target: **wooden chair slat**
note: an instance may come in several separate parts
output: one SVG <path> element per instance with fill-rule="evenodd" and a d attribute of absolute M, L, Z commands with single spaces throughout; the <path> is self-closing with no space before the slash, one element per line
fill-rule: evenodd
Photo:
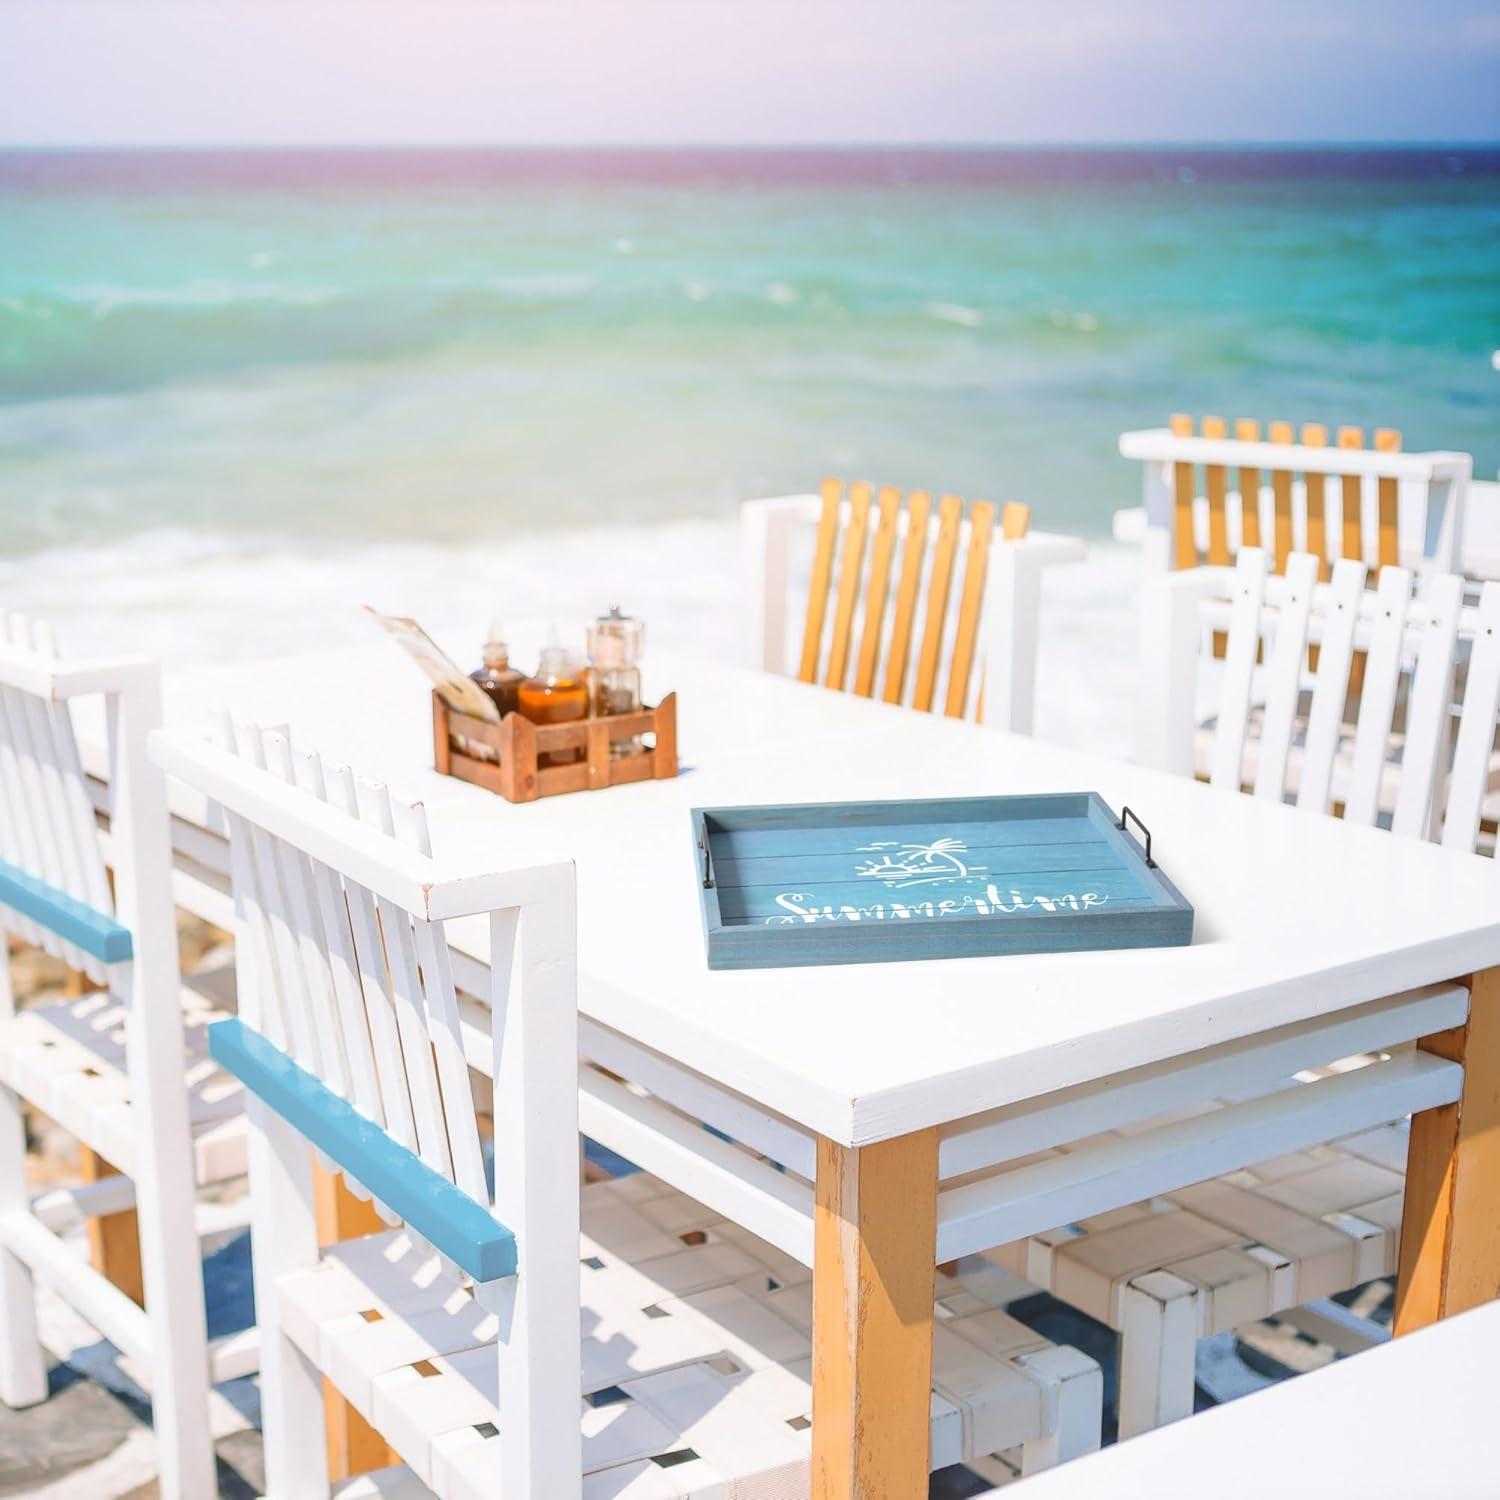
<path fill-rule="evenodd" d="M 274 961 L 267 978 L 274 976 L 287 1029 L 288 1052 L 311 1072 L 320 1070 L 321 1061 L 296 940 L 288 915 L 279 852 L 274 839 L 256 826 L 250 825 L 251 888 L 265 914 Z M 267 770 L 264 743 L 258 726 L 234 724 L 236 753 L 261 770 Z"/>
<path fill-rule="evenodd" d="M 1389 567 L 1380 571 L 1376 592 L 1374 626 L 1365 664 L 1349 794 L 1345 806 L 1345 820 L 1373 826 L 1379 809 L 1379 792 L 1391 732 L 1402 661 L 1402 647 L 1411 593 L 1411 575 L 1404 569 Z"/>
<path fill-rule="evenodd" d="M 0 739 L 7 753 L 13 782 L 12 807 L 18 819 L 22 858 L 13 862 L 37 875 L 55 889 L 64 889 L 61 863 L 47 827 L 45 801 L 39 770 L 31 746 L 29 718 L 24 695 L 14 688 L 0 687 L 4 718 L 0 722 Z M 43 926 L 38 932 L 38 946 L 75 967 L 81 967 L 82 955 L 74 964 L 72 947 Z"/>
<path fill-rule="evenodd" d="M 986 576 L 996 515 L 995 505 L 978 500 L 971 506 L 969 517 L 970 533 L 962 593 L 951 658 L 944 713 L 949 717 L 962 718 L 966 709 L 980 623 Z"/>
<path fill-rule="evenodd" d="M 15 867 L 40 873 L 41 867 L 9 722 L 11 703 L 8 689 L 0 686 L 0 857 Z M 18 933 L 33 946 L 44 946 L 44 929 L 20 913 L 0 911 L 0 922 Z M 57 952 L 59 943 L 55 934 L 45 934 L 52 946 L 45 951 Z M 4 619 L 0 616 L 0 635 L 4 634 Z"/>
<path fill-rule="evenodd" d="M 931 710 L 941 655 L 953 570 L 958 544 L 963 511 L 962 501 L 954 495 L 944 495 L 939 506 L 939 526 L 928 583 L 926 617 L 913 696 L 913 706 L 923 712 Z"/>
<path fill-rule="evenodd" d="M 1306 519 L 1306 549 L 1319 559 L 1319 578 L 1325 581 L 1330 577 L 1330 571 L 1326 511 L 1326 475 L 1315 471 L 1307 471 L 1304 475 Z M 1323 447 L 1327 445 L 1327 430 L 1322 424 L 1308 423 L 1301 428 L 1301 444 L 1308 447 Z"/>
<path fill-rule="evenodd" d="M 416 1129 L 417 1153 L 424 1162 L 452 1182 L 454 1174 L 431 1045 L 428 1036 L 411 917 L 386 898 L 375 897 L 389 973 L 398 1034 Z M 356 795 L 362 821 L 389 836 L 394 836 L 394 821 L 388 788 L 360 779 L 356 781 Z"/>
<path fill-rule="evenodd" d="M 320 862 L 311 860 L 313 885 L 327 945 L 327 958 L 348 1062 L 351 1097 L 359 1109 L 375 1123 L 384 1125 L 385 1119 L 365 1002 L 354 945 L 350 913 L 339 874 Z M 328 775 L 321 756 L 312 752 L 296 755 L 296 784 L 320 801 L 330 803 Z"/>
<path fill-rule="evenodd" d="M 1004 504 L 1001 511 L 1001 538 L 1006 541 L 1017 541 L 1025 538 L 1028 532 L 1031 515 L 1031 508 L 1023 502 L 1009 501 Z"/>
<path fill-rule="evenodd" d="M 1224 690 L 1221 698 L 1210 781 L 1214 786 L 1236 791 L 1242 788 L 1241 770 L 1256 662 L 1260 644 L 1260 623 L 1264 601 L 1268 559 L 1260 548 L 1243 548 L 1239 554 L 1233 580 L 1233 597 L 1224 674 Z"/>
<path fill-rule="evenodd" d="M 817 535 L 806 615 L 801 660 L 798 673 L 799 680 L 809 683 L 816 682 L 829 591 L 831 584 L 843 489 L 842 480 L 828 479 L 823 482 L 821 489 L 822 506 Z"/>
<path fill-rule="evenodd" d="M 850 487 L 848 524 L 845 528 L 832 635 L 824 681 L 826 686 L 842 691 L 846 682 L 855 611 L 858 601 L 863 570 L 871 500 L 871 485 L 858 481 Z"/>
<path fill-rule="evenodd" d="M 1180 569 L 1195 567 L 1199 561 L 1194 521 L 1194 505 L 1196 494 L 1196 484 L 1193 464 L 1183 461 L 1172 464 L 1174 507 L 1174 566 Z M 1175 413 L 1170 419 L 1170 430 L 1176 437 L 1193 437 L 1194 425 L 1190 416 Z"/>
<path fill-rule="evenodd" d="M 878 498 L 878 518 L 873 542 L 862 635 L 853 690 L 857 696 L 869 697 L 873 694 L 889 592 L 891 567 L 898 535 L 901 501 L 900 490 L 886 486 L 880 490 Z"/>
<path fill-rule="evenodd" d="M 1260 468 L 1241 465 L 1236 472 L 1241 506 L 1241 547 L 1259 547 L 1261 543 L 1260 504 Z M 1238 419 L 1235 424 L 1235 439 L 1244 442 L 1259 442 L 1261 435 L 1260 422 L 1250 419 Z"/>
<path fill-rule="evenodd" d="M 1232 561 L 1229 544 L 1227 521 L 1227 470 L 1223 465 L 1209 464 L 1204 468 L 1204 487 L 1208 513 L 1208 543 L 1206 560 L 1209 565 L 1224 566 Z M 1227 437 L 1227 425 L 1223 417 L 1207 416 L 1202 420 L 1202 436 L 1207 439 L 1223 439 Z"/>
<path fill-rule="evenodd" d="M 1443 574 L 1426 578 L 1416 605 L 1421 623 L 1421 637 L 1407 705 L 1406 732 L 1397 797 L 1392 820 L 1392 832 L 1408 836 L 1425 837 L 1435 796 L 1440 755 L 1447 750 L 1450 725 L 1449 708 L 1452 701 L 1456 639 L 1462 602 L 1462 580 L 1455 575 Z"/>
<path fill-rule="evenodd" d="M 1341 502 L 1341 550 L 1344 557 L 1364 558 L 1362 511 L 1362 483 L 1359 475 L 1343 475 L 1340 482 Z M 1361 449 L 1364 443 L 1363 431 L 1359 427 L 1339 427 L 1337 435 L 1337 446 L 1342 449 Z"/>
<path fill-rule="evenodd" d="M 334 996 L 333 979 L 328 959 L 328 939 L 324 931 L 309 857 L 278 840 L 287 905 L 287 917 L 293 933 L 322 1066 L 321 1076 L 328 1087 L 343 1098 L 350 1095 L 349 1070 L 341 1023 Z M 290 785 L 296 785 L 292 748 L 286 736 L 274 733 L 263 735 L 267 765 L 271 772 Z"/>
<path fill-rule="evenodd" d="M 1290 555 L 1286 572 L 1287 588 L 1276 619 L 1275 636 L 1266 673 L 1264 714 L 1254 788 L 1255 796 L 1277 801 L 1284 800 L 1288 759 L 1296 724 L 1317 568 L 1316 559 L 1309 554 Z"/>
<path fill-rule="evenodd" d="M 413 932 L 424 994 L 428 1029 L 439 1082 L 455 1181 L 464 1192 L 483 1204 L 488 1197 L 472 1082 L 464 1049 L 448 944 L 441 924 L 413 919 Z M 427 856 L 431 856 L 431 842 L 424 809 L 420 805 L 406 806 L 392 802 L 397 839 Z"/>
<path fill-rule="evenodd" d="M 1274 572 L 1284 574 L 1293 546 L 1292 507 L 1292 473 L 1289 469 L 1275 468 L 1271 471 L 1273 498 L 1273 530 Z M 1290 422 L 1274 421 L 1269 424 L 1268 437 L 1272 444 L 1291 445 L 1293 441 L 1293 428 Z"/>
<path fill-rule="evenodd" d="M 1482 587 L 1452 768 L 1441 840 L 1445 847 L 1468 851 L 1473 850 L 1479 833 L 1483 802 L 1488 786 L 1497 715 L 1500 711 L 1500 582 L 1488 581 Z"/>
<path fill-rule="evenodd" d="M 1366 577 L 1366 566 L 1357 559 L 1339 559 L 1334 565 L 1325 609 L 1312 698 L 1309 713 L 1297 799 L 1297 807 L 1322 813 L 1329 811 L 1332 776 L 1347 702 L 1349 666 Z"/>
<path fill-rule="evenodd" d="M 415 1120 L 404 1064 L 377 909 L 372 892 L 345 876 L 343 883 L 359 975 L 386 1125 L 401 1144 L 414 1153 L 418 1147 Z M 349 816 L 359 818 L 357 787 L 352 771 L 346 766 L 327 773 L 328 801 Z"/>
<path fill-rule="evenodd" d="M 1394 477 L 1382 476 L 1377 478 L 1378 563 L 1382 566 L 1399 563 L 1398 492 L 1398 482 Z M 1381 428 L 1375 431 L 1373 445 L 1377 452 L 1395 453 L 1401 450 L 1402 439 L 1399 430 Z"/>
<path fill-rule="evenodd" d="M 907 529 L 886 670 L 883 698 L 888 703 L 900 703 L 904 695 L 914 621 L 926 548 L 931 499 L 925 491 L 913 491 L 907 497 Z"/>

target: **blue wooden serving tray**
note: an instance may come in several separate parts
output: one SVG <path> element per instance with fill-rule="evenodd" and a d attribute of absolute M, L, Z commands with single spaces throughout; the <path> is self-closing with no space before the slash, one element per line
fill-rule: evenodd
<path fill-rule="evenodd" d="M 1192 937 L 1194 911 L 1152 858 L 1150 835 L 1128 807 L 1119 818 L 1095 792 L 981 798 L 781 805 L 695 809 L 692 815 L 709 968 L 722 969 L 823 965 L 1188 944 Z M 1139 828 L 1144 844 L 1125 828 L 1127 820 Z"/>

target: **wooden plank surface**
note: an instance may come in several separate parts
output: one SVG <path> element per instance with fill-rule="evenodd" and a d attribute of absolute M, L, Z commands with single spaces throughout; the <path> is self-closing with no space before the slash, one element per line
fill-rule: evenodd
<path fill-rule="evenodd" d="M 1319 579 L 1324 582 L 1330 577 L 1330 569 L 1326 512 L 1326 475 L 1309 469 L 1304 472 L 1306 522 L 1306 549 L 1319 559 Z M 1323 447 L 1327 445 L 1327 428 L 1321 424 L 1308 423 L 1301 426 L 1301 445 L 1309 447 Z"/>
<path fill-rule="evenodd" d="M 1399 564 L 1398 482 L 1394 477 L 1377 477 L 1377 523 L 1378 529 L 1377 560 L 1380 566 Z M 1394 453 L 1401 451 L 1402 438 L 1399 430 L 1380 428 L 1374 434 L 1373 446 L 1377 452 Z"/>
<path fill-rule="evenodd" d="M 851 1149 L 821 1138 L 818 1143 L 815 1225 L 812 1500 L 924 1500 L 928 1492 L 938 1141 L 933 1129 L 870 1146 Z"/>
<path fill-rule="evenodd" d="M 966 560 L 963 588 L 950 663 L 950 672 L 944 711 L 949 717 L 962 718 L 965 710 L 978 636 L 989 557 L 994 532 L 995 508 L 990 502 L 977 501 L 970 508 L 970 542 Z"/>
<path fill-rule="evenodd" d="M 1237 483 L 1241 501 L 1242 546 L 1257 547 L 1261 545 L 1261 532 L 1259 506 L 1260 472 L 1258 468 L 1241 465 L 1237 471 Z M 1259 442 L 1261 435 L 1260 423 L 1252 419 L 1238 419 L 1235 424 L 1235 440 L 1243 442 Z"/>
<path fill-rule="evenodd" d="M 1341 552 L 1344 557 L 1363 559 L 1364 553 L 1362 510 L 1362 481 L 1359 475 L 1343 475 L 1341 479 Z M 1337 446 L 1344 450 L 1362 449 L 1364 441 L 1363 430 L 1356 427 L 1345 426 L 1338 429 Z"/>
<path fill-rule="evenodd" d="M 831 584 L 843 489 L 842 480 L 828 479 L 823 482 L 821 490 L 822 504 L 815 548 L 798 679 L 810 683 L 816 681 L 829 592 Z"/>
<path fill-rule="evenodd" d="M 1217 566 L 1228 565 L 1231 560 L 1227 524 L 1227 470 L 1223 465 L 1211 464 L 1204 467 L 1204 487 L 1208 510 L 1208 538 L 1207 563 Z M 1223 417 L 1205 416 L 1202 422 L 1202 436 L 1207 439 L 1223 439 L 1227 437 L 1227 425 Z"/>
<path fill-rule="evenodd" d="M 1199 561 L 1194 522 L 1194 505 L 1196 488 L 1193 464 L 1179 460 L 1172 467 L 1174 517 L 1173 521 L 1174 543 L 1174 568 L 1185 569 L 1196 567 Z M 1194 425 L 1191 417 L 1183 414 L 1173 414 L 1169 423 L 1171 432 L 1177 437 L 1190 437 L 1194 435 Z"/>
<path fill-rule="evenodd" d="M 1394 1327 L 1398 1336 L 1500 1297 L 1500 969 L 1488 969 L 1470 977 L 1470 1014 L 1464 1026 L 1422 1039 L 1420 1049 L 1464 1065 L 1463 1093 L 1457 1103 L 1414 1115 L 1411 1128 Z"/>
<path fill-rule="evenodd" d="M 925 712 L 931 709 L 942 649 L 953 570 L 958 544 L 964 503 L 955 495 L 943 495 L 939 507 L 939 526 L 928 583 L 924 632 L 919 656 L 913 696 L 913 707 Z"/>
<path fill-rule="evenodd" d="M 861 644 L 856 667 L 854 692 L 863 697 L 872 696 L 882 641 L 882 635 L 889 592 L 891 567 L 898 535 L 901 498 L 900 491 L 892 487 L 882 487 L 878 499 L 878 517 L 872 549 Z"/>
<path fill-rule="evenodd" d="M 923 561 L 926 551 L 931 502 L 930 494 L 922 491 L 912 491 L 907 498 L 907 529 L 887 663 L 883 698 L 886 703 L 900 703 L 903 697 Z"/>
<path fill-rule="evenodd" d="M 1288 559 L 1293 548 L 1292 503 L 1292 473 L 1290 469 L 1277 467 L 1270 472 L 1273 494 L 1273 532 L 1274 570 L 1279 575 L 1285 573 Z M 1269 424 L 1268 437 L 1272 444 L 1291 445 L 1293 441 L 1293 428 L 1291 423 L 1284 421 L 1274 421 Z"/>
<path fill-rule="evenodd" d="M 849 500 L 850 511 L 848 524 L 845 529 L 832 636 L 824 680 L 825 685 L 840 690 L 845 687 L 855 614 L 862 579 L 872 493 L 871 484 L 859 482 L 851 486 Z"/>

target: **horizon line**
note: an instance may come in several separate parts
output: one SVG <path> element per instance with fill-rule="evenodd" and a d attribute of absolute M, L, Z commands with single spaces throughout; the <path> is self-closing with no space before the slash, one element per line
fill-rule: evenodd
<path fill-rule="evenodd" d="M 385 151 L 619 151 L 646 152 L 840 151 L 857 152 L 902 151 L 1010 151 L 1255 150 L 1274 151 L 1366 149 L 1399 150 L 1500 150 L 1500 139 L 1403 138 L 1310 138 L 1292 140 L 1167 138 L 1124 141 L 1085 140 L 1017 141 L 956 140 L 946 141 L 723 141 L 701 142 L 677 141 L 413 141 L 283 142 L 245 141 L 0 142 L 0 154 L 53 151 L 80 152 L 168 151 L 179 152 L 242 151 L 289 152 L 318 151 L 348 152 Z"/>

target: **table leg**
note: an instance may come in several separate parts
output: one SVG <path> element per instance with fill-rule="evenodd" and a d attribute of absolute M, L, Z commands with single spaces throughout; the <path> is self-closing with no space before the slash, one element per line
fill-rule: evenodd
<path fill-rule="evenodd" d="M 862 1148 L 848 1148 L 823 1138 L 818 1141 L 815 1223 L 812 1500 L 925 1500 L 928 1490 L 938 1142 L 935 1130 L 927 1130 Z"/>
<path fill-rule="evenodd" d="M 91 1265 L 140 1306 L 145 1302 L 137 1211 L 131 1207 L 112 1214 L 86 1219 L 86 1232 Z M 118 1169 L 87 1146 L 80 1146 L 81 1176 L 86 1183 L 118 1175 Z"/>
<path fill-rule="evenodd" d="M 333 1483 L 401 1462 L 384 1440 L 325 1378 L 324 1401 L 329 1480 Z M 353 1196 L 344 1184 L 342 1174 L 331 1173 L 314 1163 L 314 1205 L 319 1244 L 326 1245 L 382 1231 L 387 1228 L 371 1204 Z"/>
<path fill-rule="evenodd" d="M 1470 976 L 1470 1012 L 1465 1025 L 1420 1040 L 1423 1051 L 1464 1064 L 1464 1082 L 1458 1102 L 1413 1115 L 1408 1157 L 1394 1330 L 1401 1335 L 1500 1296 L 1500 969 L 1490 969 Z"/>

